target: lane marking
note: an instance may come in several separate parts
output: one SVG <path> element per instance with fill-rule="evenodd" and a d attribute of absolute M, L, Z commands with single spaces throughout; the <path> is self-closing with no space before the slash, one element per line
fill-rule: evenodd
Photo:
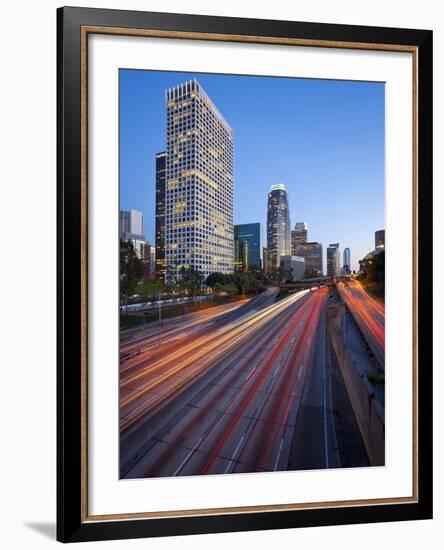
<path fill-rule="evenodd" d="M 173 476 L 176 476 L 185 465 L 196 449 L 204 438 L 203 434 L 201 437 L 196 443 L 183 460 L 173 474 Z"/>
<path fill-rule="evenodd" d="M 232 463 L 236 460 L 236 456 L 239 449 L 241 445 L 245 438 L 245 433 L 244 433 L 238 443 L 232 455 L 226 468 L 224 472 L 226 475 L 231 467 Z"/>

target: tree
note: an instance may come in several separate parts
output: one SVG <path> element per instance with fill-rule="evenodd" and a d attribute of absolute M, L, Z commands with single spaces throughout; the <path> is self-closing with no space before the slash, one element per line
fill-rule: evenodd
<path fill-rule="evenodd" d="M 164 282 L 160 280 L 154 280 L 136 284 L 138 285 L 135 288 L 134 293 L 141 295 L 141 299 L 137 300 L 140 302 L 148 302 L 159 296 L 159 294 L 165 291 L 166 287 Z"/>
<path fill-rule="evenodd" d="M 259 276 L 253 273 L 247 272 L 235 272 L 234 275 L 215 272 L 209 275 L 206 280 L 206 284 L 217 292 L 224 286 L 224 291 L 231 295 L 233 294 L 233 288 L 237 288 L 239 293 L 243 295 L 250 292 L 258 292 L 262 286 L 263 282 L 263 272 Z"/>
<path fill-rule="evenodd" d="M 249 292 L 257 292 L 261 286 L 261 282 L 253 275 L 249 273 L 237 273 L 234 278 L 234 281 L 239 291 L 243 296 Z"/>
<path fill-rule="evenodd" d="M 202 285 L 204 281 L 204 277 L 202 273 L 192 268 L 188 268 L 182 267 L 180 274 L 181 275 L 180 280 L 184 287 L 194 296 L 196 296 L 200 293 Z"/>
<path fill-rule="evenodd" d="M 233 275 L 232 275 L 216 272 L 209 274 L 206 280 L 206 285 L 213 288 L 216 284 L 216 283 L 220 283 L 222 285 L 226 285 L 234 282 L 234 278 Z"/>
<path fill-rule="evenodd" d="M 383 248 L 379 253 L 375 255 L 374 274 L 374 280 L 377 282 L 384 282 L 385 280 L 385 251 Z"/>
<path fill-rule="evenodd" d="M 384 282 L 385 276 L 385 250 L 381 250 L 373 254 L 368 255 L 362 260 L 359 261 L 360 267 L 360 271 L 362 274 L 363 278 L 368 279 L 372 281 L 379 282 Z"/>
<path fill-rule="evenodd" d="M 235 296 L 238 292 L 238 288 L 237 287 L 234 283 L 222 284 L 220 282 L 216 282 L 214 285 L 213 289 L 216 294 L 225 294 L 231 297 Z"/>
<path fill-rule="evenodd" d="M 230 283 L 228 284 L 223 286 L 225 292 L 231 297 L 235 296 L 236 295 L 238 291 L 237 287 L 234 283 Z"/>
<path fill-rule="evenodd" d="M 127 304 L 129 298 L 134 292 L 134 290 L 138 281 L 143 275 L 144 269 L 143 262 L 138 258 L 135 250 L 133 244 L 129 241 L 120 240 L 120 298 L 123 305 Z"/>

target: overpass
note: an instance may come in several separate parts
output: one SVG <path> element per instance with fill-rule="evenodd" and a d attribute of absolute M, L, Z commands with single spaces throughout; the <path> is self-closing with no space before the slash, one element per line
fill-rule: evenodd
<path fill-rule="evenodd" d="M 292 283 L 284 283 L 278 286 L 282 290 L 298 290 L 309 289 L 320 286 L 325 285 L 330 285 L 335 282 L 335 278 L 327 276 L 320 277 L 300 280 L 296 282 Z"/>

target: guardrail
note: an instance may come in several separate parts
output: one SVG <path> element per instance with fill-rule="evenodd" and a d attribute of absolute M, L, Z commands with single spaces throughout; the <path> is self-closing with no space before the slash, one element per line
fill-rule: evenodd
<path fill-rule="evenodd" d="M 207 295 L 202 295 L 194 297 L 187 297 L 167 299 L 126 305 L 127 306 L 120 306 L 120 310 L 123 312 L 134 312 L 152 309 L 159 307 L 159 304 L 162 308 L 164 307 L 198 301 L 199 302 L 214 298 L 212 294 Z"/>

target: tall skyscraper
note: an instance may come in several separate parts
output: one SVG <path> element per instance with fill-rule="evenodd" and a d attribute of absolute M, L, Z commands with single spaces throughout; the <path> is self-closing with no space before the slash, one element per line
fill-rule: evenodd
<path fill-rule="evenodd" d="M 143 212 L 131 209 L 128 211 L 120 211 L 120 218 L 119 216 L 120 226 L 119 231 L 121 239 L 127 240 L 125 236 L 129 234 L 134 235 L 141 237 L 143 236 Z"/>
<path fill-rule="evenodd" d="M 308 235 L 307 225 L 303 222 L 297 222 L 294 227 L 294 228 L 291 232 L 291 240 L 292 254 L 297 255 L 295 251 L 295 247 L 300 244 L 307 242 L 307 233 Z"/>
<path fill-rule="evenodd" d="M 323 270 L 323 248 L 321 243 L 315 242 L 307 242 L 303 243 L 299 243 L 292 247 L 292 256 L 304 257 L 305 261 L 305 274 L 307 278 L 313 278 L 322 276 Z"/>
<path fill-rule="evenodd" d="M 327 276 L 334 277 L 340 274 L 340 256 L 339 243 L 329 244 L 329 246 L 327 249 Z"/>
<path fill-rule="evenodd" d="M 278 270 L 280 267 L 280 257 L 291 255 L 290 219 L 289 212 L 288 196 L 285 184 L 278 183 L 271 186 L 268 195 L 267 224 L 267 246 L 269 270 Z"/>
<path fill-rule="evenodd" d="M 385 230 L 379 230 L 375 232 L 375 249 L 380 249 L 385 248 Z"/>
<path fill-rule="evenodd" d="M 262 240 L 262 229 L 260 223 L 252 223 L 248 224 L 234 225 L 235 257 L 235 265 L 237 270 L 260 270 L 262 267 L 262 249 L 263 245 Z"/>
<path fill-rule="evenodd" d="M 344 248 L 343 255 L 343 272 L 346 276 L 347 275 L 351 273 L 351 257 L 350 248 L 346 247 L 348 248 Z"/>
<path fill-rule="evenodd" d="M 165 246 L 166 280 L 180 277 L 181 267 L 190 268 L 201 272 L 205 278 L 212 272 L 232 273 L 234 268 L 233 212 L 233 131 L 198 82 L 193 80 L 166 91 L 167 115 L 167 136 L 165 224 Z"/>
<path fill-rule="evenodd" d="M 166 181 L 166 152 L 162 152 L 156 154 L 156 203 L 155 214 L 156 218 L 155 223 L 155 264 L 156 278 L 164 280 L 165 276 L 165 203 Z"/>

